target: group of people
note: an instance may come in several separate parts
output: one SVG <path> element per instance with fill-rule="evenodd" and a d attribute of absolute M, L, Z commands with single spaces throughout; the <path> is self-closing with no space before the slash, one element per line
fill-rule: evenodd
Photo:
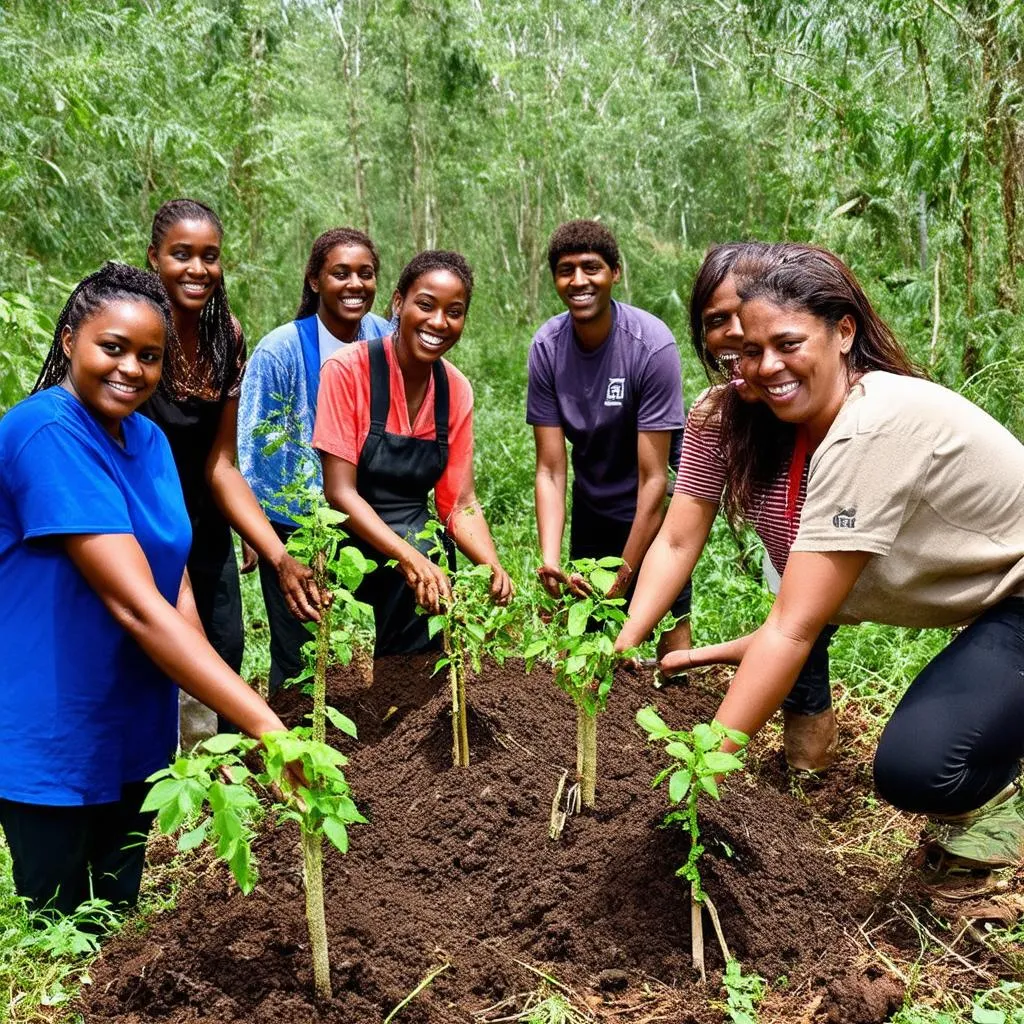
<path fill-rule="evenodd" d="M 270 694 L 301 668 L 301 649 L 322 605 L 311 571 L 286 551 L 296 512 L 284 489 L 300 479 L 347 516 L 346 531 L 378 565 L 357 594 L 375 610 L 376 655 L 414 652 L 431 646 L 424 615 L 448 600 L 455 549 L 491 570 L 491 597 L 502 604 L 514 596 L 473 487 L 473 387 L 444 356 L 462 336 L 473 290 L 473 273 L 461 254 L 436 249 L 417 254 L 401 272 L 385 317 L 373 313 L 380 262 L 373 240 L 350 227 L 326 231 L 312 245 L 296 317 L 264 337 L 247 360 L 245 337 L 229 306 L 221 263 L 222 225 L 209 206 L 177 199 L 156 211 L 145 270 L 111 262 L 76 286 L 64 309 L 34 392 L 0 420 L 0 659 L 6 667 L 0 713 L 0 822 L 12 855 L 16 888 L 34 908 L 70 913 L 90 894 L 125 908 L 137 899 L 150 815 L 142 811 L 147 777 L 223 722 L 256 737 L 284 727 L 272 708 L 239 677 L 244 636 L 233 530 L 243 540 L 243 572 L 258 565 L 271 636 Z M 555 288 L 567 310 L 539 328 L 529 351 L 526 417 L 535 434 L 539 580 L 552 594 L 577 589 L 561 555 L 569 507 L 569 557 L 620 557 L 614 592 L 629 600 L 629 616 L 616 645 L 625 655 L 671 610 L 677 622 L 658 642 L 665 672 L 721 660 L 740 664 L 717 718 L 752 737 L 781 704 L 787 757 L 794 768 L 826 769 L 836 750 L 826 647 L 837 622 L 877 621 L 924 626 L 969 624 L 913 684 L 882 735 L 876 762 L 877 788 L 894 805 L 933 816 L 941 849 L 974 865 L 1016 864 L 1024 853 L 1024 803 L 1014 784 L 1024 750 L 1024 515 L 1024 446 L 977 408 L 917 371 L 839 258 L 810 245 L 743 243 L 712 248 L 693 284 L 692 341 L 712 383 L 684 418 L 680 358 L 672 333 L 656 316 L 611 298 L 622 267 L 616 238 L 597 221 L 577 220 L 556 229 L 547 253 Z M 772 613 L 756 634 L 711 648 L 690 650 L 690 577 L 720 508 L 757 529 L 781 583 Z M 426 536 L 432 496 L 443 542 Z M 265 441 L 270 422 L 285 431 L 273 446 Z"/>

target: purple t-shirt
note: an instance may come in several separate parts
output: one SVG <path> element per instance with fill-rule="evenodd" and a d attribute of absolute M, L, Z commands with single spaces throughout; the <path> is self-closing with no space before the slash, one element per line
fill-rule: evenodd
<path fill-rule="evenodd" d="M 560 426 L 571 443 L 576 498 L 602 516 L 630 523 L 635 515 L 638 483 L 637 431 L 670 431 L 682 427 L 684 419 L 680 357 L 671 331 L 658 317 L 624 303 L 612 302 L 613 324 L 609 337 L 595 352 L 586 352 L 578 345 L 569 312 L 552 317 L 536 333 L 530 348 L 528 366 L 527 422 L 534 426 Z"/>

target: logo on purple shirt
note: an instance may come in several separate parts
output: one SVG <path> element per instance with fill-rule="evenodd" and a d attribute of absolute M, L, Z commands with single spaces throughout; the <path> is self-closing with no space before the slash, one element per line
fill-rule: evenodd
<path fill-rule="evenodd" d="M 625 395 L 625 377 L 611 377 L 608 381 L 604 406 L 621 406 Z"/>

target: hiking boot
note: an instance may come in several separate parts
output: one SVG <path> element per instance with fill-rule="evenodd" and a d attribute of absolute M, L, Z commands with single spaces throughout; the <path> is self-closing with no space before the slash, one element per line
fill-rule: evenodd
<path fill-rule="evenodd" d="M 783 742 L 786 761 L 791 768 L 804 771 L 819 772 L 825 770 L 835 761 L 838 745 L 838 733 L 834 710 L 830 708 L 815 714 L 805 714 L 783 709 Z"/>
<path fill-rule="evenodd" d="M 1024 861 L 1024 796 L 1013 783 L 980 808 L 957 816 L 933 816 L 928 830 L 936 843 L 948 856 L 948 860 L 963 868 L 993 868 L 1015 866 Z"/>

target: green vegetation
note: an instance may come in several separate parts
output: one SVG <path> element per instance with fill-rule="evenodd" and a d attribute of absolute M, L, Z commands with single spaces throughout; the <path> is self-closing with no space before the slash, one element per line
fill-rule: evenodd
<path fill-rule="evenodd" d="M 528 672 L 538 660 L 552 666 L 555 683 L 571 697 L 577 709 L 577 775 L 582 806 L 594 809 L 597 772 L 597 714 L 606 707 L 614 680 L 614 672 L 619 659 L 614 650 L 614 642 L 626 618 L 624 598 L 607 596 L 616 581 L 616 569 L 623 563 L 619 557 L 607 557 L 600 559 L 579 559 L 568 564 L 569 578 L 575 578 L 585 595 L 566 592 L 556 600 L 538 586 L 536 634 L 523 652 Z"/>
<path fill-rule="evenodd" d="M 661 742 L 671 763 L 656 776 L 652 784 L 655 788 L 667 781 L 669 802 L 676 807 L 682 805 L 683 809 L 669 812 L 664 821 L 667 826 L 680 826 L 688 832 L 690 842 L 686 861 L 675 873 L 689 882 L 691 903 L 692 964 L 705 982 L 704 944 L 701 908 L 706 905 L 727 965 L 733 962 L 720 926 L 716 908 L 703 887 L 698 862 L 706 849 L 700 840 L 699 810 L 702 794 L 719 801 L 718 780 L 743 768 L 740 756 L 719 749 L 726 738 L 738 745 L 741 753 L 749 739 L 744 733 L 723 727 L 719 722 L 699 723 L 688 731 L 671 729 L 661 718 L 654 707 L 646 707 L 637 712 L 636 720 L 652 742 Z M 737 992 L 744 991 L 737 979 Z"/>
<path fill-rule="evenodd" d="M 431 637 L 442 631 L 444 655 L 436 662 L 435 671 L 447 668 L 452 695 L 453 762 L 456 767 L 467 767 L 470 761 L 467 713 L 466 681 L 469 671 L 480 672 L 484 655 L 500 664 L 512 653 L 519 638 L 516 625 L 517 613 L 515 607 L 495 605 L 490 596 L 491 567 L 487 565 L 468 565 L 458 569 L 451 577 L 452 599 L 444 605 L 441 613 L 431 617 L 428 627 Z"/>

